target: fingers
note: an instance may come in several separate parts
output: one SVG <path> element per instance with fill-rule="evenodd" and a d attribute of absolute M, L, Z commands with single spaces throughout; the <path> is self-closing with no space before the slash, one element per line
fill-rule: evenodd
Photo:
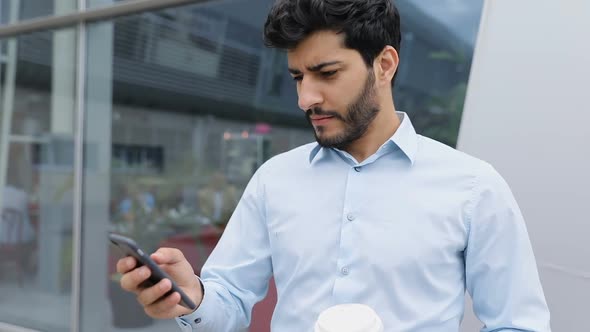
<path fill-rule="evenodd" d="M 170 295 L 160 299 L 150 305 L 144 306 L 144 310 L 146 314 L 154 318 L 172 318 L 177 317 L 181 315 L 186 314 L 191 312 L 191 310 L 178 305 L 181 300 L 180 293 L 175 292 Z"/>
<path fill-rule="evenodd" d="M 125 257 L 118 260 L 116 267 L 118 273 L 124 274 L 130 271 L 136 267 L 137 263 L 136 259 L 130 256 L 129 257 Z"/>
<path fill-rule="evenodd" d="M 168 279 L 164 279 L 152 286 L 146 286 L 148 280 L 152 274 L 151 270 L 146 266 L 140 265 L 134 257 L 127 257 L 120 259 L 117 263 L 117 271 L 122 274 L 120 282 L 121 288 L 137 295 L 137 301 L 144 307 L 144 311 L 150 316 L 154 318 L 168 319 L 192 312 L 179 304 L 181 300 L 180 294 L 176 292 L 169 294 L 172 288 L 172 282 Z M 150 257 L 174 278 L 180 287 L 184 286 L 189 289 L 189 296 L 194 295 L 190 292 L 197 281 L 190 265 L 180 250 L 172 248 L 161 248 Z"/>
<path fill-rule="evenodd" d="M 179 293 L 175 292 L 168 295 L 167 294 L 172 288 L 170 280 L 166 279 L 160 280 L 160 282 L 153 286 L 139 291 L 137 298 L 138 302 L 144 307 L 144 311 L 150 316 L 154 318 L 163 318 L 167 319 L 176 317 L 190 312 L 190 310 L 179 305 L 181 298 Z"/>
<path fill-rule="evenodd" d="M 145 313 L 154 318 L 168 319 L 176 317 L 190 312 L 190 310 L 179 305 L 181 298 L 179 293 L 175 292 L 168 295 L 166 294 L 172 289 L 172 285 L 170 279 L 163 279 L 155 285 L 147 288 L 140 287 L 140 284 L 148 278 L 149 274 L 145 275 L 145 271 L 149 272 L 148 267 L 143 266 L 131 272 L 125 274 L 121 281 L 122 288 L 123 288 L 136 294 L 139 304 L 143 306 Z"/>
<path fill-rule="evenodd" d="M 150 277 L 151 273 L 149 268 L 145 266 L 142 266 L 136 269 L 129 272 L 123 274 L 120 282 L 123 289 L 137 294 L 142 288 L 138 286 Z"/>
<path fill-rule="evenodd" d="M 155 253 L 150 256 L 157 264 L 174 264 L 179 263 L 186 260 L 184 256 L 180 250 L 173 248 L 159 248 Z"/>
<path fill-rule="evenodd" d="M 168 292 L 171 288 L 171 281 L 167 279 L 163 279 L 155 285 L 151 287 L 141 290 L 138 294 L 137 299 L 140 304 L 145 307 L 151 305 L 157 301 Z"/>

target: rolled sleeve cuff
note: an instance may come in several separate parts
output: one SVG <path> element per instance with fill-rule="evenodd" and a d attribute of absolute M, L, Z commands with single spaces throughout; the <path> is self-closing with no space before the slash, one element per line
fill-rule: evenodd
<path fill-rule="evenodd" d="M 203 298 L 201 303 L 195 311 L 189 314 L 181 316 L 175 319 L 180 328 L 182 332 L 195 331 L 207 331 L 207 326 L 213 324 L 206 319 L 212 319 L 214 316 L 215 305 L 213 305 L 214 297 L 208 296 L 208 292 L 207 292 L 201 279 L 197 276 L 198 279 L 203 290 Z"/>

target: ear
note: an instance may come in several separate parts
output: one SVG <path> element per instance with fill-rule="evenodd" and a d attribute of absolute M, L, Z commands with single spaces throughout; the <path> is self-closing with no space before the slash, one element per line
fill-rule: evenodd
<path fill-rule="evenodd" d="M 399 56 L 397 52 L 393 46 L 387 45 L 382 51 L 376 58 L 374 62 L 374 67 L 375 73 L 376 83 L 379 87 L 386 86 L 391 86 L 391 82 L 397 70 L 399 63 Z"/>

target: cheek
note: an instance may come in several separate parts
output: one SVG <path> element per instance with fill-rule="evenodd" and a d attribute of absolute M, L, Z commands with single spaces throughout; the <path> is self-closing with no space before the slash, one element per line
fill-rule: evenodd
<path fill-rule="evenodd" d="M 349 105 L 353 103 L 359 96 L 363 90 L 365 81 L 366 73 L 359 73 L 357 74 L 344 75 L 339 77 L 337 82 L 330 87 L 330 93 L 338 99 L 332 100 L 340 105 L 344 110 Z"/>
<path fill-rule="evenodd" d="M 335 84 L 335 85 L 326 90 L 324 97 L 325 101 L 325 109 L 330 110 L 336 111 L 342 114 L 346 113 L 349 105 L 353 102 L 357 94 L 355 90 L 350 87 L 350 84 Z"/>

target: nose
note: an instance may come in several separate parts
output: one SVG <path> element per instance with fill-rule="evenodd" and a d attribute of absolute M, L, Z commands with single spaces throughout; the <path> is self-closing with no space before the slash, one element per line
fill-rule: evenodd
<path fill-rule="evenodd" d="M 313 82 L 309 81 L 305 81 L 305 77 L 300 83 L 298 89 L 298 105 L 301 110 L 306 111 L 314 107 L 321 105 L 323 101 L 322 95 L 317 87 L 314 87 Z"/>

